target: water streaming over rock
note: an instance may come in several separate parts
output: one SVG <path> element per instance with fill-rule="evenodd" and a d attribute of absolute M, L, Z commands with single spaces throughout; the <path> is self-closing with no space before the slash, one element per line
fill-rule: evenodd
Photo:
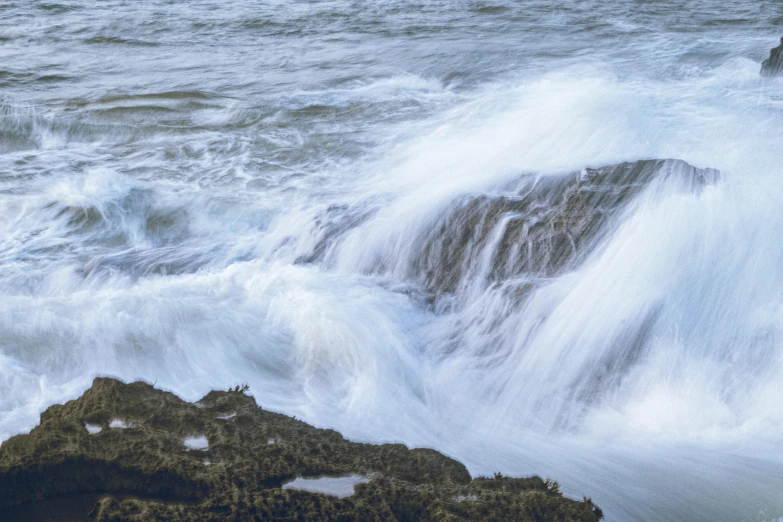
<path fill-rule="evenodd" d="M 434 447 L 468 463 L 472 473 L 536 474 L 557 479 L 571 495 L 591 495 L 610 520 L 776 520 L 783 515 L 783 465 L 778 450 L 783 433 L 783 205 L 781 129 L 783 79 L 760 76 L 761 63 L 780 37 L 783 4 L 754 2 L 589 2 L 499 1 L 288 2 L 9 0 L 0 8 L 0 439 L 31 428 L 46 405 L 79 396 L 97 374 L 145 380 L 194 400 L 211 389 L 248 383 L 259 403 L 358 439 Z"/>

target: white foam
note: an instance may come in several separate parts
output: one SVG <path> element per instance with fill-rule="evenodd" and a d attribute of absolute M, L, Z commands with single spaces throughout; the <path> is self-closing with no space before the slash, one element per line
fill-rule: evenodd
<path fill-rule="evenodd" d="M 87 423 L 86 422 L 85 427 L 89 434 L 97 434 L 101 432 L 102 431 L 102 427 L 100 425 L 96 425 Z"/>
<path fill-rule="evenodd" d="M 268 407 L 359 439 L 435 447 L 467 462 L 472 471 L 552 475 L 575 495 L 589 494 L 617 520 L 655 519 L 657 506 L 682 507 L 684 496 L 708 519 L 745 519 L 748 505 L 780 499 L 776 448 L 783 432 L 783 302 L 781 298 L 783 213 L 780 82 L 761 82 L 750 59 L 731 59 L 712 71 L 662 80 L 612 73 L 610 68 L 548 66 L 545 72 L 493 79 L 475 91 L 455 96 L 449 108 L 423 120 L 389 129 L 372 155 L 288 184 L 269 178 L 270 191 L 239 195 L 210 186 L 197 198 L 198 187 L 168 185 L 180 172 L 151 184 L 103 168 L 76 175 L 65 157 L 47 151 L 54 170 L 66 163 L 65 175 L 32 179 L 0 198 L 0 333 L 0 439 L 33 428 L 45 407 L 79 396 L 97 374 L 147 380 L 194 401 L 208 391 L 247 382 Z M 523 305 L 511 303 L 500 289 L 468 284 L 464 308 L 439 316 L 398 290 L 411 288 L 408 268 L 417 261 L 414 241 L 459 194 L 483 192 L 526 171 L 558 172 L 645 157 L 676 157 L 723 170 L 722 184 L 697 196 L 657 192 L 638 202 L 628 218 L 583 267 L 539 287 Z M 200 240 L 178 243 L 165 259 L 194 252 L 195 245 L 220 245 L 200 269 L 167 276 L 124 273 L 122 267 L 91 271 L 83 260 L 93 252 L 75 239 L 65 206 L 106 212 L 134 203 L 130 193 L 153 190 L 150 213 L 188 202 L 188 227 Z M 330 247 L 323 267 L 293 263 L 322 239 L 315 209 L 359 201 L 376 213 Z M 404 75 L 357 87 L 352 93 L 326 92 L 344 105 L 359 99 L 450 97 L 438 82 Z M 131 239 L 124 248 L 151 246 L 142 219 L 125 209 L 112 232 Z M 629 333 L 654 316 L 645 348 L 633 359 Z M 195 154 L 219 164 L 204 143 L 194 139 Z M 301 138 L 292 130 L 283 145 L 297 147 Z"/>
<path fill-rule="evenodd" d="M 109 428 L 116 429 L 127 429 L 132 427 L 132 424 L 125 421 L 126 420 L 118 419 L 114 419 L 109 423 Z"/>

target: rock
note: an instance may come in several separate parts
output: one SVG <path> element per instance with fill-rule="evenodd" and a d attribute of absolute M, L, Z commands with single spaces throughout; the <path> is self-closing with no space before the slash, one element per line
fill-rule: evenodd
<path fill-rule="evenodd" d="M 771 77 L 778 76 L 783 74 L 783 38 L 781 38 L 781 42 L 778 47 L 771 49 L 769 58 L 768 58 L 762 62 L 761 73 L 762 76 Z"/>
<path fill-rule="evenodd" d="M 646 160 L 588 169 L 559 176 L 523 175 L 515 184 L 487 194 L 463 196 L 452 203 L 449 209 L 438 217 L 415 242 L 421 247 L 411 256 L 409 277 L 436 295 L 455 292 L 480 277 L 490 284 L 524 276 L 538 281 L 575 269 L 592 251 L 597 242 L 615 221 L 615 217 L 637 196 L 654 182 L 666 183 L 679 190 L 697 192 L 707 185 L 718 181 L 718 170 L 696 168 L 681 160 L 661 160 Z"/>
<path fill-rule="evenodd" d="M 464 465 L 431 449 L 409 449 L 399 444 L 371 445 L 347 441 L 336 431 L 318 429 L 286 416 L 262 410 L 244 391 L 211 392 L 195 405 L 141 382 L 125 384 L 113 379 L 99 378 L 80 399 L 48 408 L 41 416 L 41 423 L 28 434 L 13 437 L 0 445 L 0 520 L 71 521 L 324 520 L 519 520 L 598 521 L 603 513 L 588 499 L 577 501 L 563 497 L 556 484 L 536 478 L 471 478 Z M 353 495 L 343 497 L 282 488 L 296 477 L 349 476 L 368 477 L 368 481 L 358 481 Z"/>

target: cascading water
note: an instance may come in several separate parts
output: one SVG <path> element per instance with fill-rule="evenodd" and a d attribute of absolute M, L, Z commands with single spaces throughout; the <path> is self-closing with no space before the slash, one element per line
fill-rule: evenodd
<path fill-rule="evenodd" d="M 379 4 L 214 2 L 22 2 L 0 4 L 0 379 L 0 439 L 33 428 L 42 409 L 81 394 L 97 374 L 145 380 L 194 400 L 211 389 L 248 383 L 259 404 L 360 439 L 434 447 L 467 463 L 472 473 L 537 474 L 560 481 L 569 495 L 590 495 L 610 520 L 776 520 L 783 516 L 783 342 L 782 144 L 783 80 L 759 77 L 760 61 L 777 40 L 783 5 L 686 2 L 391 2 Z"/>

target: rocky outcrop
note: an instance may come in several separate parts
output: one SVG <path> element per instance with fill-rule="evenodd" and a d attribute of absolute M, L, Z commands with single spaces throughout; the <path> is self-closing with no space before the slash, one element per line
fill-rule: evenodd
<path fill-rule="evenodd" d="M 536 279 L 552 277 L 576 268 L 592 251 L 593 247 L 621 211 L 655 181 L 683 191 L 697 191 L 718 180 L 719 174 L 715 169 L 697 169 L 682 160 L 662 160 L 646 160 L 596 168 L 591 168 L 561 176 L 528 175 L 521 177 L 515 185 L 493 193 L 464 196 L 453 202 L 448 211 L 441 215 L 417 242 L 422 247 L 411 260 L 411 277 L 436 295 L 458 291 L 460 286 L 480 278 L 488 284 L 524 275 Z"/>
<path fill-rule="evenodd" d="M 783 75 L 783 38 L 781 38 L 781 42 L 778 47 L 771 49 L 769 57 L 762 62 L 761 75 L 763 76 L 770 77 Z"/>
<path fill-rule="evenodd" d="M 238 389 L 227 392 L 211 392 L 197 403 L 189 403 L 142 382 L 127 384 L 100 377 L 80 399 L 48 408 L 41 416 L 41 423 L 28 434 L 13 437 L 0 446 L 0 520 L 122 521 L 323 520 L 360 521 L 375 520 L 441 520 L 598 521 L 602 512 L 588 499 L 577 501 L 562 497 L 556 483 L 532 478 L 471 478 L 464 465 L 431 449 L 409 449 L 399 444 L 370 445 L 347 441 L 336 431 L 317 429 L 295 419 L 258 408 L 254 399 Z M 349 474 L 365 476 L 365 482 L 356 486 L 353 495 L 343 497 L 284 488 L 295 477 L 345 476 Z"/>

